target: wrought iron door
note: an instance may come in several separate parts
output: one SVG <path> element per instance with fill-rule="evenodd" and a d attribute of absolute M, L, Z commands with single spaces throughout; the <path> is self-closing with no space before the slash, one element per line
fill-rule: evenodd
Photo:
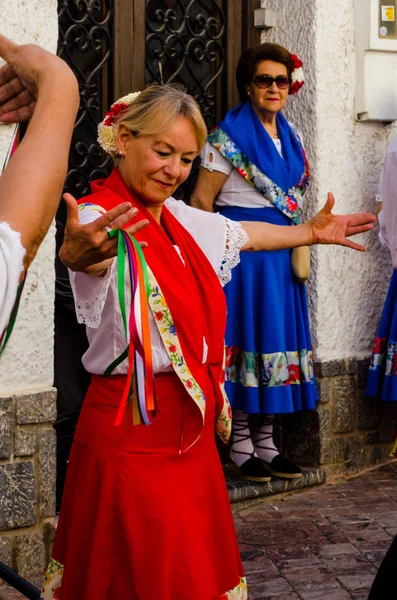
<path fill-rule="evenodd" d="M 198 100 L 209 128 L 213 127 L 226 111 L 238 102 L 234 78 L 234 70 L 242 49 L 247 42 L 253 42 L 253 37 L 246 34 L 254 29 L 248 25 L 254 7 L 261 0 L 58 0 L 59 24 L 59 54 L 73 69 L 79 81 L 81 103 L 72 143 L 66 189 L 80 197 L 88 193 L 91 179 L 105 176 L 111 167 L 110 160 L 100 149 L 96 140 L 96 127 L 111 102 L 116 98 L 155 82 L 163 83 L 172 82 L 180 83 Z"/>
<path fill-rule="evenodd" d="M 224 97 L 220 102 L 216 103 L 217 96 L 222 96 L 222 85 L 225 73 L 226 17 L 223 5 L 215 0 L 184 2 L 180 0 L 148 0 L 146 10 L 146 58 L 145 62 L 146 74 L 146 83 L 182 83 L 198 101 L 209 128 L 213 127 L 220 118 L 220 113 L 225 107 Z"/>
<path fill-rule="evenodd" d="M 80 95 L 80 107 L 75 127 L 69 160 L 69 168 L 65 189 L 81 197 L 89 192 L 89 182 L 93 179 L 105 176 L 109 171 L 110 159 L 100 148 L 97 142 L 97 125 L 106 110 L 113 95 L 113 13 L 114 9 L 113 0 L 59 0 L 59 38 L 58 53 L 72 68 L 78 80 Z"/>
<path fill-rule="evenodd" d="M 91 180 L 108 175 L 111 167 L 110 158 L 100 148 L 97 142 L 97 125 L 113 96 L 113 33 L 114 5 L 113 0 L 58 0 L 59 32 L 58 54 L 71 66 L 79 82 L 80 105 L 71 146 L 65 189 L 78 198 L 89 193 Z M 57 433 L 57 485 L 56 502 L 59 510 L 61 501 L 69 454 L 80 409 L 91 377 L 82 367 L 81 358 L 88 346 L 84 326 L 78 324 L 75 316 L 74 303 L 66 267 L 59 261 L 58 252 L 63 240 L 66 212 L 65 202 L 61 202 L 56 218 L 56 258 L 55 313 L 54 384 L 57 389 L 58 418 L 55 426 Z"/>

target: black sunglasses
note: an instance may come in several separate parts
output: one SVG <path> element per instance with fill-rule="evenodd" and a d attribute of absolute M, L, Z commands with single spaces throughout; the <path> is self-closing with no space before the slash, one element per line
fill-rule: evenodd
<path fill-rule="evenodd" d="M 268 75 L 262 74 L 254 76 L 252 80 L 256 86 L 260 89 L 264 89 L 268 88 L 272 86 L 274 81 L 279 89 L 287 89 L 291 83 L 290 78 L 286 76 L 282 76 L 272 77 Z"/>

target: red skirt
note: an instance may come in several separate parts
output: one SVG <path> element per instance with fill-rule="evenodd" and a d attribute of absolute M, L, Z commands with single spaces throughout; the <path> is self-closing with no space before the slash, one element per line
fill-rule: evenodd
<path fill-rule="evenodd" d="M 205 392 L 207 403 L 205 423 L 200 439 L 190 450 L 180 453 L 183 431 L 196 409 L 175 373 L 156 376 L 156 394 L 158 401 L 158 413 L 151 426 L 126 424 L 114 426 L 115 417 L 125 382 L 125 377 L 94 377 L 83 406 L 72 450 L 52 559 L 46 578 L 43 597 L 64 600 L 217 600 L 221 598 L 246 598 L 242 567 L 224 477 L 215 443 L 215 399 L 210 377 Z M 59 583 L 54 586 L 52 576 L 54 572 L 60 573 Z"/>

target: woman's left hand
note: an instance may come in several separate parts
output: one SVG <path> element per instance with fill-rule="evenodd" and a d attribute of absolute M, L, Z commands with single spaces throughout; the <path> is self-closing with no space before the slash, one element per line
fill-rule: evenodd
<path fill-rule="evenodd" d="M 361 213 L 345 215 L 335 215 L 331 212 L 335 202 L 334 197 L 332 193 L 328 193 L 327 201 L 325 205 L 307 224 L 310 228 L 312 240 L 312 244 L 336 244 L 348 247 L 360 251 L 365 251 L 365 247 L 345 238 L 371 230 L 376 220 L 376 216 L 371 213 Z"/>
<path fill-rule="evenodd" d="M 94 274 L 102 273 L 113 263 L 113 257 L 117 256 L 117 238 L 110 239 L 106 228 L 115 229 L 123 228 L 138 213 L 137 209 L 127 202 L 117 206 L 90 223 L 84 224 L 80 223 L 77 202 L 71 194 L 64 194 L 63 198 L 67 205 L 67 221 L 65 229 L 64 240 L 59 255 L 63 263 L 71 270 Z M 147 226 L 150 222 L 145 219 L 124 228 L 127 232 L 133 235 Z M 147 242 L 138 242 L 143 247 L 147 247 Z"/>

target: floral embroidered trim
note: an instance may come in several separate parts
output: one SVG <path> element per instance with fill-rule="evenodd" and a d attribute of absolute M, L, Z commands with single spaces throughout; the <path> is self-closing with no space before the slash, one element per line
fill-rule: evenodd
<path fill-rule="evenodd" d="M 239 584 L 232 590 L 226 593 L 221 596 L 220 600 L 248 600 L 248 589 L 246 579 L 245 577 L 242 577 Z"/>
<path fill-rule="evenodd" d="M 64 569 L 64 565 L 51 558 L 46 572 L 41 593 L 40 600 L 60 600 L 61 596 L 62 577 Z"/>
<path fill-rule="evenodd" d="M 239 383 L 245 387 L 271 387 L 298 384 L 303 382 L 308 383 L 314 383 L 313 359 L 311 350 L 303 349 L 299 351 L 271 353 L 272 354 L 261 354 L 245 351 L 238 347 L 229 345 L 226 349 L 226 360 L 225 375 L 226 381 L 233 383 Z"/>
<path fill-rule="evenodd" d="M 87 202 L 85 203 L 81 203 L 78 207 L 79 219 L 81 223 L 85 223 L 93 221 L 96 217 L 97 219 L 108 211 L 99 205 Z M 87 214 L 88 218 L 85 217 L 85 214 Z"/>
<path fill-rule="evenodd" d="M 372 351 L 371 361 L 369 369 L 372 370 L 385 370 L 385 376 L 397 376 L 397 342 L 389 340 L 386 338 L 376 337 L 374 343 Z"/>
<path fill-rule="evenodd" d="M 242 227 L 240 223 L 224 217 L 226 226 L 226 237 L 224 253 L 221 264 L 217 273 L 222 286 L 224 286 L 232 279 L 232 270 L 240 261 L 240 250 L 249 240 L 249 236 Z"/>
<path fill-rule="evenodd" d="M 168 307 L 164 296 L 150 268 L 148 268 L 149 282 L 149 304 L 151 309 L 159 332 L 164 344 L 172 366 L 187 391 L 201 412 L 204 425 L 206 402 L 204 394 L 200 387 L 194 378 L 188 366 L 185 361 L 182 350 L 170 311 Z M 231 428 L 231 411 L 229 403 L 222 387 L 222 382 L 219 383 L 224 396 L 224 402 L 221 414 L 219 415 L 216 426 L 218 434 L 223 441 L 227 442 L 230 436 Z M 190 447 L 197 441 L 197 438 Z"/>
<path fill-rule="evenodd" d="M 226 347 L 225 347 L 223 363 L 223 367 L 221 372 L 220 387 L 221 392 L 224 400 L 222 410 L 217 420 L 216 427 L 216 431 L 221 440 L 226 444 L 228 444 L 231 435 L 232 427 L 232 411 L 231 406 L 224 387 L 225 379 L 226 355 Z"/>
<path fill-rule="evenodd" d="M 280 188 L 268 177 L 258 169 L 236 145 L 230 137 L 222 130 L 218 126 L 208 135 L 208 141 L 222 154 L 247 182 L 272 204 L 288 217 L 296 224 L 301 223 L 301 218 L 303 203 L 303 196 L 309 184 L 309 175 L 308 164 L 304 149 L 301 144 L 304 160 L 305 168 L 300 180 L 297 185 L 289 190 L 287 194 Z"/>
<path fill-rule="evenodd" d="M 151 309 L 159 332 L 164 344 L 172 366 L 187 391 L 194 401 L 201 412 L 204 425 L 204 421 L 206 402 L 205 397 L 200 387 L 195 380 L 190 370 L 185 361 L 172 317 L 163 294 L 150 268 L 148 268 L 149 282 L 149 304 Z"/>

